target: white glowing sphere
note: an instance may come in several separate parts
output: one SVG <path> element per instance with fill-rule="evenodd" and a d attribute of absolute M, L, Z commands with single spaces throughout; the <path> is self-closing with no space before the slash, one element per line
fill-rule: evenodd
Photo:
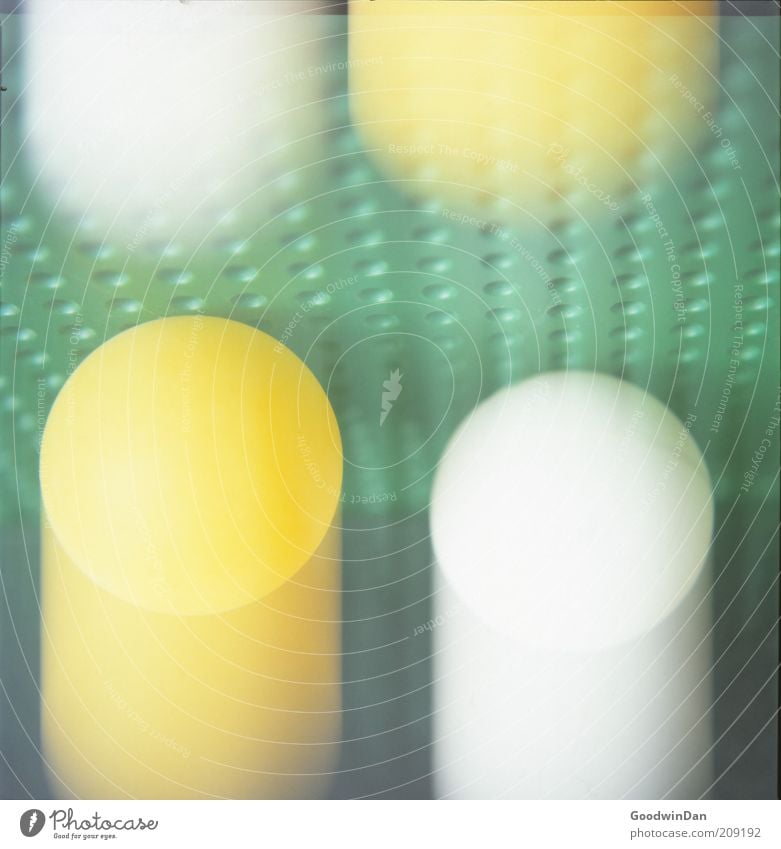
<path fill-rule="evenodd" d="M 264 183 L 282 173 L 280 158 L 291 144 L 297 147 L 286 163 L 289 170 L 308 164 L 312 156 L 302 145 L 322 128 L 322 86 L 327 77 L 322 58 L 322 16 L 307 14 L 316 3 L 201 0 L 183 3 L 178 0 L 30 0 L 27 5 L 25 46 L 28 70 L 25 108 L 32 167 L 53 204 L 75 216 L 95 218 L 108 232 L 118 229 L 133 245 L 159 226 L 170 234 L 194 228 L 201 236 L 215 216 L 264 191 Z"/>
<path fill-rule="evenodd" d="M 672 612 L 692 586 L 706 561 L 712 534 L 712 492 L 702 456 L 690 434 L 691 417 L 684 424 L 657 399 L 629 383 L 583 371 L 543 374 L 493 395 L 471 414 L 451 439 L 437 473 L 432 500 L 432 537 L 440 572 L 464 605 L 493 629 L 529 646 L 559 650 L 590 650 L 618 644 L 648 631 Z"/>

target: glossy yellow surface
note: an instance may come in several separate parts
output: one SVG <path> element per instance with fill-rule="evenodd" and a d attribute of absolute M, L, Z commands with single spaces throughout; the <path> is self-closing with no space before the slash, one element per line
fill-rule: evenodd
<path fill-rule="evenodd" d="M 494 2 L 482 0 L 350 0 L 350 82 L 353 116 L 368 148 L 392 178 L 404 180 L 401 190 L 473 208 L 502 202 L 535 212 L 561 195 L 583 202 L 609 205 L 619 188 L 639 177 L 636 159 L 644 150 L 670 168 L 669 149 L 684 146 L 708 131 L 704 117 L 714 86 L 711 76 L 716 60 L 716 4 L 709 2 L 572 2 Z"/>
<path fill-rule="evenodd" d="M 110 340 L 87 359 L 66 382 L 51 413 L 42 442 L 43 542 L 42 724 L 45 754 L 54 796 L 92 798 L 306 797 L 322 795 L 336 766 L 340 734 L 340 546 L 337 505 L 341 486 L 341 443 L 330 403 L 307 366 L 269 336 L 234 322 L 196 316 L 149 322 Z"/>

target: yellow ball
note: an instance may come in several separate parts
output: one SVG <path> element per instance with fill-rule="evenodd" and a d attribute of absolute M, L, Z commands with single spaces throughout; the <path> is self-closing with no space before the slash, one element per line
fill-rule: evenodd
<path fill-rule="evenodd" d="M 197 316 L 155 320 L 118 335 L 89 356 L 67 380 L 49 416 L 41 447 L 41 484 L 46 517 L 65 552 L 97 584 L 130 603 L 163 613 L 202 614 L 229 610 L 252 602 L 275 590 L 312 557 L 332 523 L 338 505 L 342 472 L 342 449 L 337 423 L 327 396 L 305 364 L 270 336 L 233 321 Z"/>
<path fill-rule="evenodd" d="M 544 212 L 560 196 L 571 197 L 582 211 L 584 203 L 614 209 L 621 186 L 638 179 L 642 153 L 657 157 L 665 167 L 693 140 L 708 133 L 702 116 L 715 93 L 712 74 L 717 59 L 716 6 L 709 0 L 672 3 L 661 0 L 615 3 L 587 0 L 491 2 L 484 0 L 350 0 L 350 101 L 353 118 L 367 149 L 390 177 L 403 181 L 404 191 L 477 210 L 525 209 Z"/>

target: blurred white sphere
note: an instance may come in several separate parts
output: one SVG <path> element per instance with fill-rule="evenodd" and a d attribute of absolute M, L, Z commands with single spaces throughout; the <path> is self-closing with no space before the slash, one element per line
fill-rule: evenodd
<path fill-rule="evenodd" d="M 673 611 L 696 580 L 707 558 L 712 534 L 712 492 L 703 458 L 690 434 L 691 418 L 684 424 L 659 401 L 637 387 L 610 377 L 580 371 L 543 374 L 495 394 L 473 412 L 451 439 L 437 473 L 432 500 L 432 538 L 441 575 L 468 609 L 494 630 L 532 647 L 559 650 L 591 650 L 615 645 L 648 631 Z"/>
<path fill-rule="evenodd" d="M 322 127 L 322 86 L 327 77 L 322 60 L 322 16 L 305 14 L 318 3 L 201 0 L 193 3 L 176 0 L 29 0 L 25 17 L 27 74 L 25 109 L 32 168 L 53 204 L 72 215 L 76 224 L 86 215 L 107 232 L 119 232 L 131 249 L 157 229 L 168 235 L 193 230 L 200 238 L 225 211 L 264 190 L 264 183 L 311 161 L 317 144 L 305 150 L 306 141 Z M 297 146 L 292 155 L 285 148 Z"/>

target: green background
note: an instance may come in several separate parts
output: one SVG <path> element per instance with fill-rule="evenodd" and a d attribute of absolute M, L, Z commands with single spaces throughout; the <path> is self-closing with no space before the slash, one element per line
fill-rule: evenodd
<path fill-rule="evenodd" d="M 268 214 L 257 216 L 252 201 L 230 214 L 200 250 L 183 251 L 163 233 L 132 254 L 101 238 L 99 228 L 60 216 L 37 184 L 24 142 L 24 65 L 22 15 L 3 21 L 2 170 L 2 370 L 0 378 L 2 566 L 0 594 L 0 797 L 47 797 L 38 752 L 39 596 L 37 446 L 46 413 L 72 365 L 118 331 L 155 317 L 200 313 L 233 318 L 280 336 L 305 303 L 306 309 L 286 342 L 320 378 L 337 410 L 345 446 L 344 533 L 344 748 L 336 796 L 431 796 L 431 634 L 414 632 L 431 618 L 431 553 L 427 509 L 433 470 L 451 431 L 474 405 L 497 388 L 544 370 L 567 368 L 597 370 L 629 379 L 664 400 L 681 417 L 697 415 L 692 431 L 705 455 L 715 488 L 717 509 L 714 568 L 717 796 L 760 798 L 775 795 L 778 428 L 752 487 L 741 493 L 744 474 L 779 408 L 778 20 L 773 17 L 722 19 L 717 125 L 738 156 L 738 170 L 712 131 L 683 156 L 676 169 L 621 192 L 618 211 L 584 219 L 563 200 L 542 220 L 520 218 L 497 234 L 451 221 L 435 202 L 417 202 L 373 165 L 349 121 L 346 71 L 329 74 L 329 121 L 318 162 L 299 163 L 290 149 L 261 191 Z M 641 196 L 647 191 L 674 243 L 680 267 L 685 320 L 679 323 L 667 257 Z M 382 384 L 398 367 L 405 387 L 383 427 L 378 427 Z M 332 62 L 346 59 L 346 18 L 332 15 L 327 23 Z M 730 367 L 737 286 L 742 286 L 743 342 L 737 366 Z M 728 383 L 731 393 L 717 434 L 709 431 Z"/>

